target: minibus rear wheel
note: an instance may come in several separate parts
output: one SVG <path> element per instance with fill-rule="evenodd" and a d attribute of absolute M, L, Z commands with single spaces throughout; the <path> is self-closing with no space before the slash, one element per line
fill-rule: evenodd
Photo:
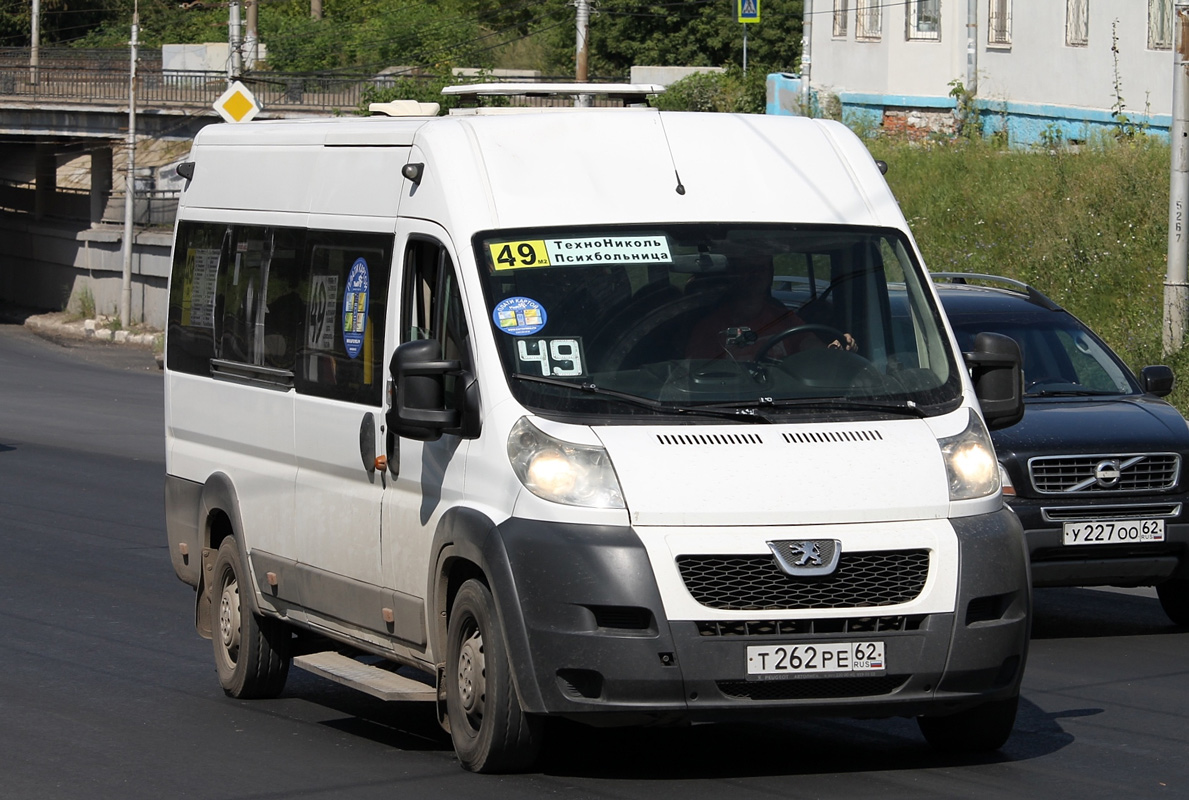
<path fill-rule="evenodd" d="M 507 650 L 490 590 L 479 580 L 471 579 L 462 584 L 455 598 L 448 623 L 446 682 L 447 711 L 454 748 L 464 769 L 482 773 L 513 772 L 529 768 L 539 753 L 542 740 L 542 719 L 523 713 L 512 679 Z"/>
<path fill-rule="evenodd" d="M 215 563 L 212 595 L 214 627 L 212 638 L 219 681 L 225 693 L 232 697 L 244 699 L 277 697 L 284 688 L 291 660 L 291 630 L 280 621 L 255 615 L 241 597 L 241 590 L 250 591 L 250 584 L 241 580 L 242 565 L 236 540 L 229 535 L 220 545 Z"/>

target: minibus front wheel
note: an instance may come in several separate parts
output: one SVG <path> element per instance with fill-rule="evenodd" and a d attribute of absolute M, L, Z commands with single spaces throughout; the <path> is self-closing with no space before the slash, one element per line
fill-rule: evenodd
<path fill-rule="evenodd" d="M 526 769 L 535 761 L 542 743 L 542 719 L 523 713 L 512 679 L 506 644 L 490 590 L 479 580 L 471 579 L 462 584 L 455 598 L 448 623 L 447 658 L 445 675 L 447 711 L 454 748 L 464 769 L 484 773 L 511 772 Z"/>
<path fill-rule="evenodd" d="M 241 596 L 241 591 L 251 591 L 251 584 L 242 580 L 243 563 L 234 537 L 228 536 L 220 544 L 215 563 L 211 598 L 214 623 L 212 634 L 215 660 L 220 684 L 227 695 L 240 699 L 269 698 L 279 695 L 285 684 L 291 660 L 291 632 L 285 624 L 277 620 L 256 616 Z"/>

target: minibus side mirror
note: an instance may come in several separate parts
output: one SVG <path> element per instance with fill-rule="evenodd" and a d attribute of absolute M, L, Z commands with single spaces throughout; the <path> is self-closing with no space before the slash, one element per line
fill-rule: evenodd
<path fill-rule="evenodd" d="M 1173 370 L 1169 367 L 1162 365 L 1144 366 L 1141 371 L 1141 378 L 1144 391 L 1159 397 L 1165 397 L 1171 393 L 1175 382 Z"/>
<path fill-rule="evenodd" d="M 477 438 L 480 432 L 478 383 L 473 374 L 463 369 L 459 360 L 442 360 L 441 344 L 433 338 L 408 342 L 399 346 L 393 354 L 390 364 L 390 373 L 394 388 L 392 406 L 385 416 L 390 430 L 399 436 L 422 441 L 436 441 L 444 432 L 465 438 Z M 455 389 L 451 404 L 447 406 L 445 380 L 448 375 L 455 377 Z"/>
<path fill-rule="evenodd" d="M 1022 360 L 1019 346 L 1015 340 L 1005 335 L 983 331 L 975 336 L 974 352 L 962 353 L 967 365 L 970 369 L 976 396 L 982 409 L 985 422 L 991 431 L 1013 425 L 1021 420 L 1024 413 Z"/>

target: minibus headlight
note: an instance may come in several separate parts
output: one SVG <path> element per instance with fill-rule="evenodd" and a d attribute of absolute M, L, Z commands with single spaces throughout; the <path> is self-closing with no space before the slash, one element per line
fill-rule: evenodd
<path fill-rule="evenodd" d="M 994 494 L 1000 490 L 1000 467 L 994 453 L 989 434 L 981 418 L 971 409 L 969 423 L 964 431 L 954 437 L 944 438 L 939 441 L 949 480 L 949 493 L 951 501 L 974 499 Z"/>
<path fill-rule="evenodd" d="M 512 428 L 508 441 L 508 456 L 518 478 L 529 491 L 543 499 L 568 505 L 602 508 L 625 508 L 621 489 L 605 448 L 563 442 L 540 431 L 526 418 L 521 418 Z"/>

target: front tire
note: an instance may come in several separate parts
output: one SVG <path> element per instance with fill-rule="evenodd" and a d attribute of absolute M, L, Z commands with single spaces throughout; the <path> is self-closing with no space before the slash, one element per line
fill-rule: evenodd
<path fill-rule="evenodd" d="M 251 591 L 250 584 L 242 581 L 240 557 L 236 541 L 229 535 L 220 545 L 215 563 L 212 590 L 213 643 L 215 661 L 220 684 L 227 695 L 242 699 L 277 697 L 284 688 L 291 661 L 291 632 L 285 624 L 277 620 L 254 615 L 241 596 L 242 592 Z"/>
<path fill-rule="evenodd" d="M 1157 586 L 1156 589 L 1161 606 L 1167 615 L 1177 626 L 1184 627 L 1189 626 L 1189 580 L 1181 579 L 1173 579 Z"/>
<path fill-rule="evenodd" d="M 1013 730 L 1018 707 L 1018 694 L 1003 700 L 993 701 L 947 716 L 928 716 L 918 717 L 918 725 L 927 742 L 938 751 L 949 754 L 973 754 L 986 753 L 998 750 L 1006 743 Z"/>
<path fill-rule="evenodd" d="M 468 580 L 460 588 L 454 602 L 448 625 L 446 684 L 447 711 L 454 748 L 463 768 L 469 771 L 484 773 L 511 772 L 526 769 L 535 761 L 542 743 L 541 720 L 523 713 L 512 679 L 507 649 L 490 590 L 478 580 Z"/>

